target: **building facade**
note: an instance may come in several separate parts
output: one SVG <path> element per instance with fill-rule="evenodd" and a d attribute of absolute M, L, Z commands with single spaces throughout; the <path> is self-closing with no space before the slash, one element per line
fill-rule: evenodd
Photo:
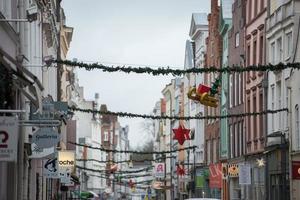
<path fill-rule="evenodd" d="M 208 36 L 206 39 L 206 43 L 207 49 L 205 57 L 205 67 L 209 67 L 213 66 L 220 67 L 222 59 L 222 40 L 219 31 L 220 7 L 217 0 L 211 0 L 211 12 L 208 16 Z M 207 166 L 211 168 L 219 169 L 220 161 L 220 150 L 220 120 L 216 119 L 209 120 L 205 120 L 205 161 Z M 210 189 L 209 194 L 205 194 L 205 197 L 210 197 L 221 198 L 221 188 L 222 186 L 221 179 L 218 178 L 218 180 L 214 181 L 215 184 L 210 184 Z M 214 74 L 205 74 L 204 79 L 205 85 L 211 86 L 216 79 L 218 75 Z M 204 115 L 219 115 L 221 111 L 217 108 L 205 107 Z M 205 181 L 208 184 L 213 182 L 212 177 Z"/>
<path fill-rule="evenodd" d="M 228 66 L 239 66 L 244 67 L 245 61 L 245 52 L 244 48 L 245 40 L 245 33 L 246 11 L 246 0 L 234 0 L 232 6 L 232 25 L 228 35 Z M 228 166 L 233 165 L 240 165 L 245 163 L 245 136 L 246 138 L 245 129 L 245 125 L 244 118 L 228 118 L 229 126 L 229 147 Z M 245 73 L 236 73 L 231 75 L 229 79 L 229 99 L 228 114 L 245 113 L 244 101 L 245 89 Z M 240 185 L 239 182 L 238 177 L 228 177 L 228 199 L 241 199 L 245 198 L 245 187 Z"/>

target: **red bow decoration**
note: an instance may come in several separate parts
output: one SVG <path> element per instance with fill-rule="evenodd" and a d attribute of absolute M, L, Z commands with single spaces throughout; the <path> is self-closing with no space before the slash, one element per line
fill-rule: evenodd
<path fill-rule="evenodd" d="M 181 125 L 179 125 L 178 129 L 173 129 L 174 134 L 175 134 L 173 138 L 174 139 L 178 140 L 178 142 L 180 145 L 184 145 L 183 144 L 185 140 L 189 140 L 190 139 L 189 132 L 190 134 L 190 129 L 185 129 L 185 127 Z"/>
<path fill-rule="evenodd" d="M 179 165 L 177 165 L 177 175 L 182 176 L 186 175 L 186 169 L 185 171 L 184 167 L 182 167 Z"/>
<path fill-rule="evenodd" d="M 135 184 L 130 178 L 128 185 L 129 183 L 130 188 L 133 188 Z"/>

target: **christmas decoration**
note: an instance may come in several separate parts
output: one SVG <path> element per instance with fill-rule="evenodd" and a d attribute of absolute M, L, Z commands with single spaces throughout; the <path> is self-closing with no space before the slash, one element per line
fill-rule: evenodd
<path fill-rule="evenodd" d="M 176 168 L 177 175 L 182 176 L 186 175 L 186 169 L 184 169 L 184 167 L 180 165 L 177 165 L 177 170 Z"/>
<path fill-rule="evenodd" d="M 220 77 L 219 79 L 218 77 L 211 88 L 202 84 L 199 84 L 198 88 L 192 87 L 189 91 L 187 95 L 189 99 L 191 99 L 195 101 L 199 101 L 201 104 L 212 107 L 217 107 L 218 105 L 218 99 L 214 97 L 218 92 L 220 87 L 221 81 Z"/>
<path fill-rule="evenodd" d="M 110 169 L 110 173 L 113 173 L 117 171 L 118 167 L 118 165 L 117 164 L 113 164 L 110 168 L 109 171 Z"/>
<path fill-rule="evenodd" d="M 128 183 L 130 187 L 130 188 L 134 188 L 135 184 L 131 179 L 130 179 Z"/>
<path fill-rule="evenodd" d="M 94 149 L 106 152 L 120 153 L 124 153 L 141 154 L 167 154 L 176 152 L 183 151 L 191 149 L 193 149 L 197 148 L 197 146 L 193 146 L 187 147 L 180 149 L 168 151 L 151 151 L 147 152 L 139 151 L 127 150 L 129 151 L 121 150 L 107 149 L 99 147 L 95 147 L 88 145 L 80 144 L 72 142 L 67 142 L 74 145 L 88 148 L 93 149 Z"/>
<path fill-rule="evenodd" d="M 275 110 L 267 110 L 259 112 L 244 113 L 234 114 L 223 115 L 207 116 L 188 116 L 184 117 L 176 116 L 171 116 L 161 115 L 163 116 L 147 115 L 138 114 L 123 112 L 101 111 L 89 109 L 85 109 L 74 107 L 69 107 L 69 110 L 87 113 L 90 113 L 104 115 L 109 115 L 121 117 L 138 118 L 150 119 L 157 120 L 165 119 L 176 120 L 184 120 L 186 121 L 194 119 L 202 120 L 207 119 L 218 119 L 231 118 L 240 117 L 253 116 L 269 114 L 275 114 L 279 112 L 288 112 L 288 108 L 284 108 Z"/>
<path fill-rule="evenodd" d="M 189 140 L 190 139 L 189 135 L 190 131 L 190 129 L 184 129 L 186 128 L 182 125 L 178 125 L 180 126 L 177 129 L 173 129 L 174 134 L 175 134 L 173 138 L 174 139 L 178 140 L 178 142 L 180 145 L 184 145 L 183 144 L 185 140 Z"/>
<path fill-rule="evenodd" d="M 258 159 L 256 159 L 256 160 L 258 167 L 264 167 L 265 165 L 265 160 L 262 158 Z"/>
<path fill-rule="evenodd" d="M 88 63 L 79 62 L 67 60 L 56 60 L 52 62 L 54 62 L 65 65 L 73 67 L 85 68 L 88 71 L 96 69 L 101 70 L 105 72 L 120 72 L 131 73 L 131 72 L 140 74 L 144 73 L 151 74 L 155 76 L 162 75 L 168 75 L 179 76 L 192 73 L 194 74 L 203 73 L 216 73 L 216 72 L 220 73 L 239 72 L 239 73 L 243 72 L 256 71 L 262 72 L 267 71 L 275 71 L 287 69 L 287 68 L 300 69 L 300 63 L 289 63 L 285 64 L 281 63 L 274 65 L 269 64 L 267 65 L 256 65 L 258 66 L 253 65 L 245 67 L 239 66 L 225 67 L 221 67 L 209 66 L 202 68 L 192 68 L 184 70 L 175 69 L 171 69 L 170 67 L 163 68 L 153 69 L 149 67 L 140 67 L 124 66 L 126 65 L 120 66 L 107 66 L 97 63 L 88 64 Z"/>

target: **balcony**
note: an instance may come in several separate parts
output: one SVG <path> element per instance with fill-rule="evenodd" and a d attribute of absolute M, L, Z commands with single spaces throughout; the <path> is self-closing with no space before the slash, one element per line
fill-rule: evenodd
<path fill-rule="evenodd" d="M 276 25 L 283 22 L 285 20 L 293 15 L 293 1 L 289 1 L 278 8 L 271 14 L 268 17 L 266 22 L 267 26 L 267 30 L 271 29 L 272 28 Z"/>

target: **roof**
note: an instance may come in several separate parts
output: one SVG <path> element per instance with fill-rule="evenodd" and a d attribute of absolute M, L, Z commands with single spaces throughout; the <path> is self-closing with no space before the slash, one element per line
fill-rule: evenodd
<path fill-rule="evenodd" d="M 190 30 L 189 34 L 190 36 L 194 35 L 197 29 L 204 26 L 208 26 L 208 21 L 207 14 L 205 13 L 193 13 L 192 16 Z"/>
<path fill-rule="evenodd" d="M 222 13 L 223 19 L 230 18 L 232 18 L 232 0 L 222 0 L 221 3 Z"/>

